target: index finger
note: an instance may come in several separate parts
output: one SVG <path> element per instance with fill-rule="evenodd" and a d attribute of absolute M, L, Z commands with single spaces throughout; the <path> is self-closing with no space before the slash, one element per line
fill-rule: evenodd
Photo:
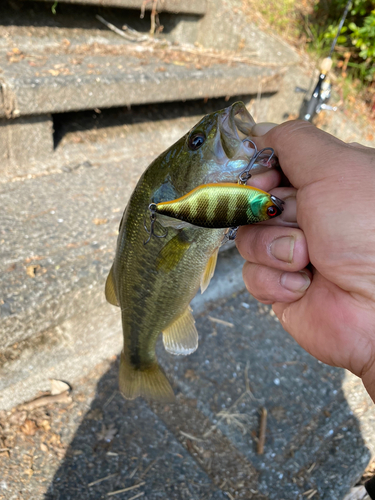
<path fill-rule="evenodd" d="M 331 175 L 353 175 L 353 170 L 358 162 L 358 148 L 353 155 L 354 148 L 331 135 L 317 128 L 309 122 L 294 120 L 282 124 L 272 128 L 264 135 L 251 138 L 259 149 L 270 147 L 273 148 L 283 171 L 293 185 L 298 188 Z M 253 132 L 257 133 L 256 125 Z"/>

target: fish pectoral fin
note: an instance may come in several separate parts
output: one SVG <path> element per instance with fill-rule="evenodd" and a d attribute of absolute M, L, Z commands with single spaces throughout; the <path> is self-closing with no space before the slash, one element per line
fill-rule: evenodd
<path fill-rule="evenodd" d="M 119 304 L 116 296 L 114 283 L 113 274 L 113 264 L 108 275 L 105 286 L 105 296 L 107 301 L 111 304 L 115 306 L 119 306 Z"/>
<path fill-rule="evenodd" d="M 139 369 L 135 368 L 129 359 L 122 350 L 119 375 L 119 387 L 122 394 L 126 399 L 132 400 L 138 397 L 142 397 L 148 400 L 155 400 L 161 402 L 174 402 L 175 398 L 173 390 L 166 376 L 156 361 L 150 366 L 145 369 Z"/>
<path fill-rule="evenodd" d="M 219 247 L 218 247 L 211 256 L 201 277 L 200 287 L 202 295 L 207 288 L 214 274 L 216 266 L 219 249 Z"/>
<path fill-rule="evenodd" d="M 192 353 L 198 348 L 198 333 L 195 326 L 195 321 L 190 307 L 188 307 L 184 313 L 176 320 L 167 329 L 163 331 L 163 341 L 165 349 L 170 353 L 176 355 L 187 355 Z"/>
<path fill-rule="evenodd" d="M 176 267 L 183 257 L 186 252 L 189 248 L 191 244 L 188 238 L 182 230 L 168 242 L 161 250 L 158 255 L 156 262 L 156 267 L 158 271 L 163 271 L 167 273 L 171 271 Z"/>
<path fill-rule="evenodd" d="M 197 228 L 197 226 L 195 226 L 187 222 L 181 221 L 183 220 L 173 218 L 162 214 L 157 214 L 157 216 L 156 220 L 165 228 L 171 227 L 177 230 L 182 229 L 188 227 L 193 228 Z"/>

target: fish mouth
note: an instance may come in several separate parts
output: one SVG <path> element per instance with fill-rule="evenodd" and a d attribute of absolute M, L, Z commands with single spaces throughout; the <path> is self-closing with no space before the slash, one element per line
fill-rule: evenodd
<path fill-rule="evenodd" d="M 256 151 L 255 145 L 251 140 L 251 131 L 255 123 L 252 117 L 242 102 L 237 102 L 225 109 L 219 117 L 218 124 L 218 132 L 215 149 L 216 158 L 220 158 L 220 172 L 217 171 L 209 177 L 211 182 L 237 182 L 241 173 L 249 166 L 251 159 Z M 265 166 L 257 160 L 251 167 L 252 174 L 267 170 L 270 165 Z"/>
<path fill-rule="evenodd" d="M 254 149 L 250 147 L 248 142 L 243 142 L 244 139 L 248 138 L 251 134 L 252 127 L 255 125 L 255 122 L 242 102 L 237 102 L 225 109 L 219 121 L 219 128 L 221 144 L 226 155 L 230 159 L 232 159 L 240 154 L 244 154 L 249 160 L 253 154 Z"/>
<path fill-rule="evenodd" d="M 251 130 L 256 123 L 242 102 L 237 102 L 224 110 L 219 118 L 218 127 L 218 134 L 216 146 L 217 157 L 221 157 L 221 172 L 215 176 L 215 182 L 237 182 L 241 174 L 245 171 L 249 174 L 253 175 L 264 172 L 278 165 L 277 158 L 273 155 L 264 153 L 258 156 L 250 166 L 251 159 L 257 151 L 255 144 L 251 139 Z"/>

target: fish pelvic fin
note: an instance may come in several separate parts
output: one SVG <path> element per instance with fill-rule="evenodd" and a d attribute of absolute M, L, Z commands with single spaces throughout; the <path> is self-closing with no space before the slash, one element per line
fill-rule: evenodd
<path fill-rule="evenodd" d="M 142 397 L 148 400 L 153 400 L 161 402 L 174 402 L 175 398 L 173 390 L 166 376 L 156 361 L 150 366 L 143 370 L 134 367 L 131 363 L 129 358 L 122 351 L 121 358 L 119 376 L 119 387 L 122 394 L 126 399 L 132 400 L 138 397 Z"/>
<path fill-rule="evenodd" d="M 113 274 L 113 264 L 108 275 L 105 286 L 105 295 L 107 302 L 115 306 L 119 306 L 119 304 L 116 296 L 114 283 Z"/>
<path fill-rule="evenodd" d="M 158 271 L 163 271 L 167 273 L 173 270 L 178 264 L 182 259 L 184 255 L 189 248 L 191 243 L 188 239 L 183 231 L 181 231 L 175 236 L 163 247 L 159 253 L 157 258 L 156 265 Z"/>
<path fill-rule="evenodd" d="M 218 247 L 211 256 L 201 277 L 200 287 L 202 295 L 209 285 L 210 281 L 214 274 L 216 266 L 219 249 L 219 247 Z"/>
<path fill-rule="evenodd" d="M 165 349 L 170 353 L 176 355 L 188 355 L 194 352 L 198 346 L 198 333 L 195 326 L 195 321 L 192 314 L 192 310 L 189 306 L 182 315 L 170 325 L 167 329 L 163 331 L 163 341 Z"/>

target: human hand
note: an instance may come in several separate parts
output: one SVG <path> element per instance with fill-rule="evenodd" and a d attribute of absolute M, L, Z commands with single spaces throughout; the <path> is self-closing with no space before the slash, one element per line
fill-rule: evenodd
<path fill-rule="evenodd" d="M 305 350 L 325 363 L 346 368 L 361 377 L 371 397 L 375 402 L 375 149 L 347 144 L 316 128 L 308 122 L 294 121 L 277 126 L 265 133 L 271 127 L 255 126 L 253 139 L 258 148 L 272 147 L 279 159 L 281 168 L 293 187 L 277 187 L 279 179 L 275 173 L 270 173 L 267 180 L 258 182 L 254 179 L 252 184 L 267 190 L 286 201 L 286 208 L 283 214 L 269 224 L 241 227 L 236 238 L 238 250 L 246 260 L 243 272 L 244 281 L 250 293 L 263 303 L 271 304 L 282 325 Z"/>

